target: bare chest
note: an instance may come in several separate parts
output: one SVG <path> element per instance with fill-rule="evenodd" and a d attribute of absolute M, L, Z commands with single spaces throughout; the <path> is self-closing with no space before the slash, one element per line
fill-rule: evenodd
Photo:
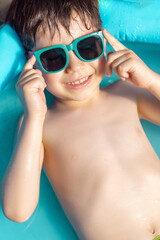
<path fill-rule="evenodd" d="M 54 166 L 55 173 L 62 173 L 67 179 L 72 181 L 74 177 L 82 176 L 84 171 L 86 171 L 86 176 L 88 179 L 88 173 L 93 174 L 96 170 L 96 174 L 102 176 L 103 172 L 108 175 L 112 172 L 113 166 L 118 166 L 125 169 L 128 171 L 134 168 L 140 169 L 140 163 L 145 165 L 147 169 L 157 156 L 154 151 L 149 141 L 146 136 L 139 119 L 135 102 L 126 101 L 120 100 L 122 101 L 116 105 L 114 101 L 108 106 L 100 108 L 87 113 L 83 111 L 81 114 L 73 115 L 68 114 L 57 118 L 54 116 L 50 116 L 44 127 L 44 136 L 43 136 L 45 147 L 45 166 L 50 169 L 51 165 Z"/>
<path fill-rule="evenodd" d="M 52 123 L 50 121 L 45 129 L 45 170 L 56 193 L 68 217 L 82 240 L 84 235 L 88 239 L 98 239 L 99 234 L 103 234 L 101 239 L 116 239 L 121 232 L 123 239 L 133 229 L 133 239 L 140 239 L 151 240 L 156 232 L 160 230 L 158 223 L 160 223 L 160 216 L 157 212 L 160 207 L 160 193 L 158 190 L 160 187 L 160 165 L 157 156 L 151 146 L 143 130 L 138 117 L 135 103 L 129 102 L 125 104 L 122 103 L 116 106 L 98 109 L 96 113 L 88 115 L 86 114 L 76 117 L 64 116 L 63 121 L 59 121 Z M 92 233 L 91 229 L 96 228 L 97 235 Z M 117 225 L 117 231 L 113 233 L 113 226 Z"/>

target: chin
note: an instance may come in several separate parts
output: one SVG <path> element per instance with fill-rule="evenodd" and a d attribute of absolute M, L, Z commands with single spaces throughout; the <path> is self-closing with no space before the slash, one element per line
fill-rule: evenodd
<path fill-rule="evenodd" d="M 95 96 L 96 92 L 95 94 L 96 89 L 95 89 L 91 91 L 90 89 L 84 92 L 79 93 L 74 95 L 74 97 L 72 97 L 72 100 L 79 101 L 79 102 L 84 101 L 86 101 L 90 99 Z"/>

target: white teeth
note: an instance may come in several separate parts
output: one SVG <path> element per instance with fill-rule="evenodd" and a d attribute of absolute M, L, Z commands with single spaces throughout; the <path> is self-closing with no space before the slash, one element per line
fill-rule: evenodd
<path fill-rule="evenodd" d="M 86 77 L 84 78 L 79 81 L 68 83 L 67 84 L 71 85 L 75 85 L 80 84 L 87 80 L 89 77 Z"/>
<path fill-rule="evenodd" d="M 75 81 L 77 82 L 74 82 L 74 84 L 79 84 L 79 81 Z"/>

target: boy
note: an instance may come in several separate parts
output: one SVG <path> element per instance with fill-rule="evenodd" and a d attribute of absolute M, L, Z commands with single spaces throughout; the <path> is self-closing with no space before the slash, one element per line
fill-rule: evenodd
<path fill-rule="evenodd" d="M 21 38 L 30 58 L 24 68 L 16 85 L 16 89 L 24 109 L 24 113 L 20 119 L 19 130 L 10 165 L 7 170 L 3 187 L 3 209 L 5 216 L 16 222 L 24 222 L 31 216 L 37 205 L 39 197 L 39 185 L 42 165 L 68 218 L 73 226 L 80 240 L 127 240 L 151 240 L 160 233 L 160 163 L 158 157 L 147 138 L 140 123 L 140 118 L 148 120 L 160 126 L 160 76 L 147 67 L 144 63 L 135 53 L 124 46 L 116 39 L 103 29 L 104 40 L 101 34 L 101 22 L 98 7 L 98 1 L 93 0 L 69 1 L 62 0 L 32 1 L 14 0 L 7 15 L 7 21 L 14 25 Z M 99 85 L 105 74 L 111 75 L 113 69 L 121 80 L 100 90 Z M 47 109 L 44 91 L 45 87 L 55 98 L 53 104 Z M 116 52 L 109 52 L 106 62 L 103 52 L 106 41 L 110 43 Z M 61 44 L 70 45 L 70 47 Z"/>

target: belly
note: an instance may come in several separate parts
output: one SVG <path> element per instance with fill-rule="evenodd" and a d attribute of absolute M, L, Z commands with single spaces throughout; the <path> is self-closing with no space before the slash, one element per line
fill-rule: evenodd
<path fill-rule="evenodd" d="M 160 177 L 150 176 L 150 181 L 144 181 L 139 179 L 135 184 L 134 179 L 129 179 L 127 175 L 122 170 L 121 175 L 117 174 L 113 180 L 108 181 L 104 178 L 103 184 L 101 184 L 100 189 L 97 193 L 96 200 L 93 201 L 94 204 L 92 205 L 92 200 L 87 203 L 86 209 L 82 209 L 86 214 L 80 223 L 82 224 L 82 228 L 81 232 L 84 233 L 84 239 L 91 240 L 96 240 L 100 239 L 109 240 L 129 240 L 127 239 L 133 240 L 137 239 L 144 240 L 151 240 L 160 234 Z M 94 193 L 92 198 L 95 198 Z M 90 203 L 92 206 L 90 208 Z"/>
<path fill-rule="evenodd" d="M 100 167 L 93 166 L 85 170 L 83 168 L 83 174 L 79 169 L 79 176 L 75 175 L 70 170 L 70 179 L 59 173 L 56 177 L 54 174 L 54 180 L 50 174 L 49 178 L 54 189 L 65 212 L 76 232 L 80 240 L 118 240 L 116 239 L 125 240 L 140 240 L 151 240 L 160 234 L 160 164 L 158 160 L 152 161 L 150 163 L 150 169 L 148 164 L 146 167 L 144 161 L 144 165 L 137 159 L 136 164 L 129 168 L 122 165 L 113 164 L 111 169 L 106 173 L 99 159 L 98 162 Z M 140 167 L 134 168 L 138 163 Z"/>

